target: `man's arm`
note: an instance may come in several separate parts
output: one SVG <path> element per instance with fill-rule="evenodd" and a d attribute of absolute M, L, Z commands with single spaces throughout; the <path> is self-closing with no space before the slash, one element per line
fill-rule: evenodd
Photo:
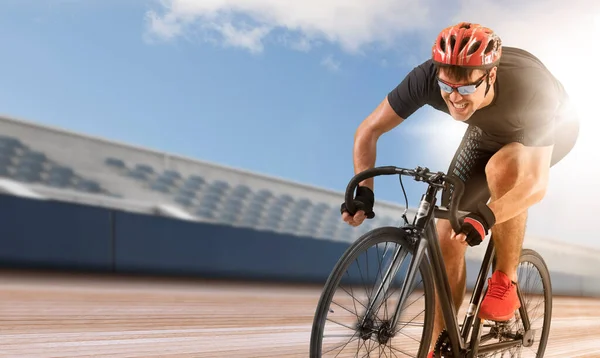
<path fill-rule="evenodd" d="M 353 154 L 354 162 L 354 168 L 355 174 L 374 167 L 376 162 L 376 147 L 379 137 L 397 126 L 404 120 L 394 111 L 386 97 L 376 108 L 359 126 L 355 134 Z M 358 184 L 369 187 L 372 191 L 374 188 L 374 179 L 370 178 Z"/>
<path fill-rule="evenodd" d="M 540 147 L 531 147 L 520 145 L 516 149 L 516 154 L 519 162 L 517 175 L 518 180 L 516 185 L 503 196 L 489 203 L 488 206 L 492 211 L 496 218 L 496 224 L 507 221 L 523 212 L 533 205 L 541 201 L 545 196 L 548 183 L 551 158 L 553 149 L 553 145 Z"/>
<path fill-rule="evenodd" d="M 355 134 L 353 154 L 355 174 L 374 167 L 376 162 L 376 148 L 379 137 L 383 134 L 389 131 L 401 123 L 404 119 L 397 114 L 390 105 L 387 96 L 376 108 L 359 126 Z M 342 215 L 342 219 L 351 226 L 359 226 L 366 218 L 364 210 L 358 210 L 352 217 L 346 210 Z M 365 186 L 374 191 L 374 177 L 358 183 L 361 186 Z"/>
<path fill-rule="evenodd" d="M 376 162 L 376 148 L 379 137 L 397 126 L 418 109 L 427 103 L 431 96 L 433 89 L 432 83 L 436 80 L 433 63 L 429 60 L 416 67 L 406 75 L 402 82 L 386 96 L 367 118 L 360 124 L 355 133 L 353 151 L 354 170 L 355 174 L 374 167 Z M 359 210 L 354 216 L 350 216 L 347 211 L 343 211 L 342 216 L 344 221 L 353 226 L 359 226 L 366 217 L 364 210 Z M 366 188 L 361 195 L 357 190 L 358 198 L 365 194 L 366 198 L 361 198 L 370 208 L 375 202 Z M 370 178 L 358 184 L 362 187 L 366 187 L 374 192 L 374 179 Z"/>
<path fill-rule="evenodd" d="M 427 103 L 430 98 L 435 91 L 433 84 L 435 80 L 435 67 L 430 59 L 411 70 L 397 87 L 393 89 L 371 114 L 361 123 L 356 132 L 353 153 L 355 174 L 374 167 L 376 162 L 376 144 L 379 137 L 397 126 L 417 110 Z M 373 189 L 374 181 L 372 177 L 358 184 Z"/>

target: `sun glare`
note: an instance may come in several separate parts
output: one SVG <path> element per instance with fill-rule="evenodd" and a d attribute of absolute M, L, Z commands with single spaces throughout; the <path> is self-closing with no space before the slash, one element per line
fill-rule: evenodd
<path fill-rule="evenodd" d="M 569 94 L 573 105 L 579 114 L 581 124 L 580 133 L 576 148 L 567 160 L 570 165 L 583 165 L 595 172 L 600 172 L 600 166 L 597 158 L 599 151 L 598 133 L 600 132 L 600 117 L 597 112 L 597 91 L 596 86 L 600 80 L 600 74 L 595 67 L 596 60 L 600 57 L 600 51 L 597 46 L 584 46 L 583 42 L 567 45 L 563 50 L 555 49 L 551 52 L 558 52 L 558 55 L 542 59 L 557 78 L 562 82 Z M 589 23 L 588 32 L 594 34 L 596 38 L 600 37 L 600 16 L 595 16 L 593 20 Z M 579 40 L 575 36 L 575 41 L 588 41 L 583 38 Z"/>

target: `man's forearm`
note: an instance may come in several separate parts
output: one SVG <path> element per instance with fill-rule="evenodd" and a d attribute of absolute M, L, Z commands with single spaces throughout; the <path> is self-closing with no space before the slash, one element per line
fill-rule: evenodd
<path fill-rule="evenodd" d="M 504 195 L 497 199 L 490 202 L 488 205 L 496 217 L 496 224 L 507 221 L 520 214 L 533 205 L 542 200 L 545 195 L 546 187 L 546 181 L 532 178 L 523 181 L 515 186 Z"/>
<path fill-rule="evenodd" d="M 354 168 L 355 174 L 374 167 L 376 162 L 376 148 L 378 137 L 369 133 L 358 133 L 355 137 L 353 154 L 354 160 Z M 372 191 L 374 188 L 374 178 L 370 178 L 359 183 L 359 185 L 369 187 Z"/>

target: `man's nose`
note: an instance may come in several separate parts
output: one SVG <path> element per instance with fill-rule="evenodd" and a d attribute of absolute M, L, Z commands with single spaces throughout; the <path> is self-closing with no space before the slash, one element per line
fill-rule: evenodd
<path fill-rule="evenodd" d="M 459 94 L 457 90 L 454 90 L 450 95 L 449 97 L 451 101 L 456 102 L 460 101 L 463 97 Z"/>

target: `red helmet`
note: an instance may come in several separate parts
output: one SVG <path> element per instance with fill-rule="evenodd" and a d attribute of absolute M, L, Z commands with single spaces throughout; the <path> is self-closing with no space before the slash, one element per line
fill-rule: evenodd
<path fill-rule="evenodd" d="M 466 22 L 462 22 L 444 29 L 439 34 L 432 48 L 432 59 L 434 63 L 441 65 L 453 65 L 472 68 L 487 69 L 492 67 L 498 64 L 500 60 L 502 51 L 501 40 L 491 29 L 480 25 Z"/>

